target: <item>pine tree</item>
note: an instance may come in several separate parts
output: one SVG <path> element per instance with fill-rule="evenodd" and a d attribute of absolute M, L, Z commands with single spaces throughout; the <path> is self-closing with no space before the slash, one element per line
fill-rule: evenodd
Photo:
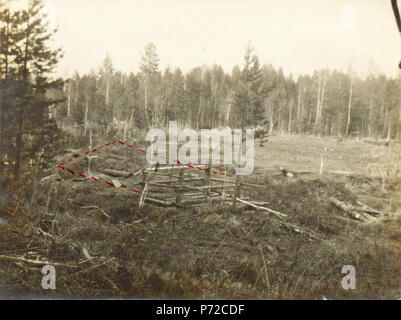
<path fill-rule="evenodd" d="M 15 161 L 14 174 L 18 177 L 23 151 L 23 132 L 33 135 L 44 135 L 47 110 L 50 105 L 58 101 L 49 100 L 46 95 L 47 89 L 58 87 L 63 83 L 59 80 L 52 80 L 50 76 L 61 57 L 61 49 L 51 49 L 48 43 L 56 31 L 49 29 L 46 23 L 46 14 L 43 10 L 42 0 L 30 0 L 26 9 L 15 11 L 12 15 L 12 23 L 6 27 L 6 33 L 1 33 L 7 37 L 2 38 L 2 54 L 4 61 L 3 65 L 6 70 L 7 82 L 12 76 L 13 90 L 7 97 L 6 102 L 14 106 L 15 126 L 12 130 L 15 141 Z M 41 143 L 36 152 L 43 153 L 43 139 L 39 139 Z M 13 56 L 12 60 L 7 58 Z M 31 115 L 26 118 L 26 114 Z"/>
<path fill-rule="evenodd" d="M 263 102 L 264 100 L 263 91 L 261 87 L 262 81 L 262 74 L 258 58 L 256 54 L 254 54 L 254 50 L 249 43 L 245 50 L 244 61 L 244 67 L 241 71 L 240 79 L 234 98 L 234 107 L 237 119 L 240 119 L 241 127 L 242 129 L 247 125 L 255 125 L 264 119 L 264 107 Z"/>
<path fill-rule="evenodd" d="M 148 43 L 145 47 L 144 52 L 141 57 L 140 68 L 143 80 L 142 81 L 144 90 L 145 104 L 145 116 L 148 129 L 152 125 L 153 125 L 156 120 L 157 116 L 154 109 L 155 97 L 156 85 L 160 77 L 159 69 L 159 57 L 157 53 L 156 46 L 152 43 Z"/>
<path fill-rule="evenodd" d="M 12 139 L 12 131 L 15 124 L 15 101 L 13 98 L 16 94 L 17 85 L 16 78 L 17 69 L 15 63 L 16 56 L 18 52 L 16 46 L 21 37 L 21 36 L 16 30 L 18 15 L 10 11 L 10 0 L 4 2 L 0 2 L 0 171 L 3 167 L 3 157 L 9 157 L 12 146 L 3 142 Z"/>

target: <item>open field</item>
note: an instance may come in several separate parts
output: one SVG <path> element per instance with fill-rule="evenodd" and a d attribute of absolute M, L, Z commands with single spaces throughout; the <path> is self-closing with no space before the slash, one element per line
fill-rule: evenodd
<path fill-rule="evenodd" d="M 242 196 L 265 202 L 267 207 L 287 215 L 285 219 L 248 206 L 233 208 L 229 204 L 216 201 L 211 205 L 186 208 L 163 208 L 147 204 L 142 208 L 138 207 L 138 195 L 93 181 L 74 181 L 75 176 L 56 167 L 60 159 L 67 159 L 71 154 L 61 155 L 48 174 L 60 175 L 39 184 L 30 204 L 11 201 L 8 206 L 2 208 L 2 214 L 10 223 L 0 227 L 0 265 L 3 297 L 10 294 L 43 294 L 41 283 L 42 274 L 40 261 L 55 265 L 57 272 L 57 289 L 46 293 L 58 296 L 79 297 L 99 297 L 114 296 L 129 297 L 278 298 L 318 298 L 322 295 L 332 298 L 399 298 L 401 280 L 401 227 L 400 176 L 396 174 L 398 169 L 399 145 L 391 142 L 389 146 L 359 141 L 311 137 L 273 136 L 264 147 L 256 147 L 255 161 L 256 173 L 240 181 L 262 185 L 263 188 L 242 187 Z M 144 155 L 140 153 L 128 153 L 126 149 L 112 146 L 93 160 L 92 171 L 101 177 L 101 167 L 134 172 L 146 166 Z M 369 223 L 353 219 L 343 210 L 331 202 L 331 197 L 352 205 L 365 205 L 379 212 Z M 341 268 L 345 265 L 354 265 L 357 275 L 356 290 L 343 290 Z M 78 172 L 87 170 L 87 162 L 83 159 L 68 167 Z M 139 184 L 139 178 L 127 178 L 123 183 Z M 323 174 L 320 175 L 321 156 L 324 162 Z M 284 175 L 280 168 L 285 168 L 292 176 Z"/>
<path fill-rule="evenodd" d="M 346 171 L 364 175 L 373 175 L 372 166 L 377 163 L 384 162 L 385 156 L 389 149 L 383 142 L 381 145 L 354 140 L 345 140 L 340 138 L 307 136 L 303 137 L 287 135 L 277 135 L 270 138 L 266 146 L 262 147 L 255 144 L 255 166 L 270 169 L 277 169 L 280 167 L 284 167 L 292 171 L 319 173 L 321 158 L 323 158 L 325 171 Z"/>

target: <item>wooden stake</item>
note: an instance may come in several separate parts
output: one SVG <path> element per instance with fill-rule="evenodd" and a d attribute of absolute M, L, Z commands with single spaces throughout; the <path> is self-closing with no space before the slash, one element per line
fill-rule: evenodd
<path fill-rule="evenodd" d="M 324 165 L 323 157 L 321 157 L 320 166 L 320 175 L 324 174 L 323 173 L 323 169 Z"/>
<path fill-rule="evenodd" d="M 89 136 L 89 150 L 92 150 L 92 129 L 90 129 Z M 91 159 L 88 155 L 88 175 L 91 175 L 90 169 L 91 165 Z"/>
<path fill-rule="evenodd" d="M 210 186 L 211 167 L 211 165 L 210 164 L 209 164 L 205 173 L 204 180 L 204 186 Z M 203 193 L 205 198 L 205 202 L 208 202 L 209 200 L 209 196 L 210 192 L 209 188 L 204 188 Z"/>
<path fill-rule="evenodd" d="M 235 199 L 240 202 L 248 205 L 257 209 L 261 210 L 266 211 L 275 215 L 279 217 L 280 218 L 285 218 L 287 215 L 271 209 L 264 207 L 256 205 L 248 201 L 245 201 L 239 198 Z"/>
<path fill-rule="evenodd" d="M 144 171 L 143 174 L 143 179 L 142 183 L 143 187 L 140 198 L 139 203 L 139 208 L 142 208 L 145 201 L 147 191 L 148 187 L 148 173 Z"/>
<path fill-rule="evenodd" d="M 236 176 L 235 183 L 235 190 L 233 200 L 233 208 L 236 208 L 236 203 L 237 201 L 240 197 L 240 189 L 239 176 Z"/>

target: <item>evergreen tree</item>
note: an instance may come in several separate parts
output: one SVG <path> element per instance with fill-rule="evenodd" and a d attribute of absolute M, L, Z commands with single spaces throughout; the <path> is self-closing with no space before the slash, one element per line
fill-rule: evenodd
<path fill-rule="evenodd" d="M 2 13 L 6 15 L 6 26 L 2 29 L 1 52 L 3 58 L 1 62 L 2 68 L 5 72 L 1 88 L 2 95 L 6 92 L 5 103 L 13 106 L 15 118 L 14 125 L 11 129 L 15 142 L 14 155 L 15 162 L 14 171 L 15 176 L 18 176 L 22 160 L 22 156 L 33 157 L 40 161 L 40 156 L 43 152 L 44 139 L 39 139 L 39 143 L 33 154 L 23 153 L 24 147 L 23 134 L 34 136 L 45 136 L 46 121 L 48 121 L 47 112 L 49 106 L 58 102 L 49 99 L 46 95 L 47 90 L 58 87 L 62 84 L 61 80 L 51 80 L 51 73 L 61 57 L 61 49 L 51 49 L 49 43 L 56 30 L 50 30 L 46 22 L 46 14 L 43 9 L 43 4 L 41 0 L 30 0 L 26 9 L 22 9 L 11 13 L 8 8 Z M 4 107 L 2 103 L 2 112 Z"/>
<path fill-rule="evenodd" d="M 234 98 L 234 105 L 237 122 L 240 122 L 242 128 L 247 125 L 255 125 L 264 119 L 264 108 L 263 103 L 264 99 L 263 95 L 263 91 L 261 87 L 262 81 L 262 74 L 258 57 L 254 54 L 254 50 L 249 43 L 245 50 L 244 61 L 244 66 L 241 72 L 240 79 Z"/>
<path fill-rule="evenodd" d="M 156 46 L 152 43 L 148 43 L 145 47 L 144 52 L 141 56 L 141 60 L 140 67 L 142 78 L 142 83 L 144 91 L 145 101 L 145 112 L 147 127 L 153 126 L 158 120 L 158 115 L 155 110 L 156 90 L 158 81 L 160 77 L 159 68 L 159 57 L 157 53 Z"/>

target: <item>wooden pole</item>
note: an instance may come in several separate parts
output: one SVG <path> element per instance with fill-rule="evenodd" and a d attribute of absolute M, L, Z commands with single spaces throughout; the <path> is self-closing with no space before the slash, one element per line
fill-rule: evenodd
<path fill-rule="evenodd" d="M 210 186 L 211 167 L 211 165 L 209 164 L 206 171 L 205 170 L 204 182 L 204 186 Z M 204 188 L 203 193 L 205 198 L 205 202 L 208 202 L 209 200 L 209 196 L 210 192 L 209 188 Z"/>
<path fill-rule="evenodd" d="M 90 129 L 89 136 L 89 150 L 92 150 L 92 129 Z M 91 175 L 91 157 L 88 156 L 88 175 Z"/>
<path fill-rule="evenodd" d="M 139 202 L 139 208 L 142 208 L 145 201 L 147 191 L 148 187 L 148 173 L 145 171 L 143 171 L 143 177 L 142 184 L 143 186 Z"/>
<path fill-rule="evenodd" d="M 182 196 L 182 189 L 180 188 L 177 189 L 176 202 L 177 204 L 181 204 Z M 179 174 L 178 182 L 180 186 L 182 184 L 184 179 L 183 178 L 183 171 L 181 170 Z"/>
<path fill-rule="evenodd" d="M 321 157 L 320 166 L 320 175 L 323 175 L 323 171 L 324 163 L 323 156 Z"/>
<path fill-rule="evenodd" d="M 143 171 L 142 179 L 142 183 L 143 187 L 143 189 L 147 181 L 147 177 L 148 173 L 149 172 Z"/>
<path fill-rule="evenodd" d="M 233 200 L 233 208 L 237 208 L 236 207 L 237 198 L 240 198 L 240 187 L 239 176 L 236 176 L 235 183 L 235 190 Z"/>

